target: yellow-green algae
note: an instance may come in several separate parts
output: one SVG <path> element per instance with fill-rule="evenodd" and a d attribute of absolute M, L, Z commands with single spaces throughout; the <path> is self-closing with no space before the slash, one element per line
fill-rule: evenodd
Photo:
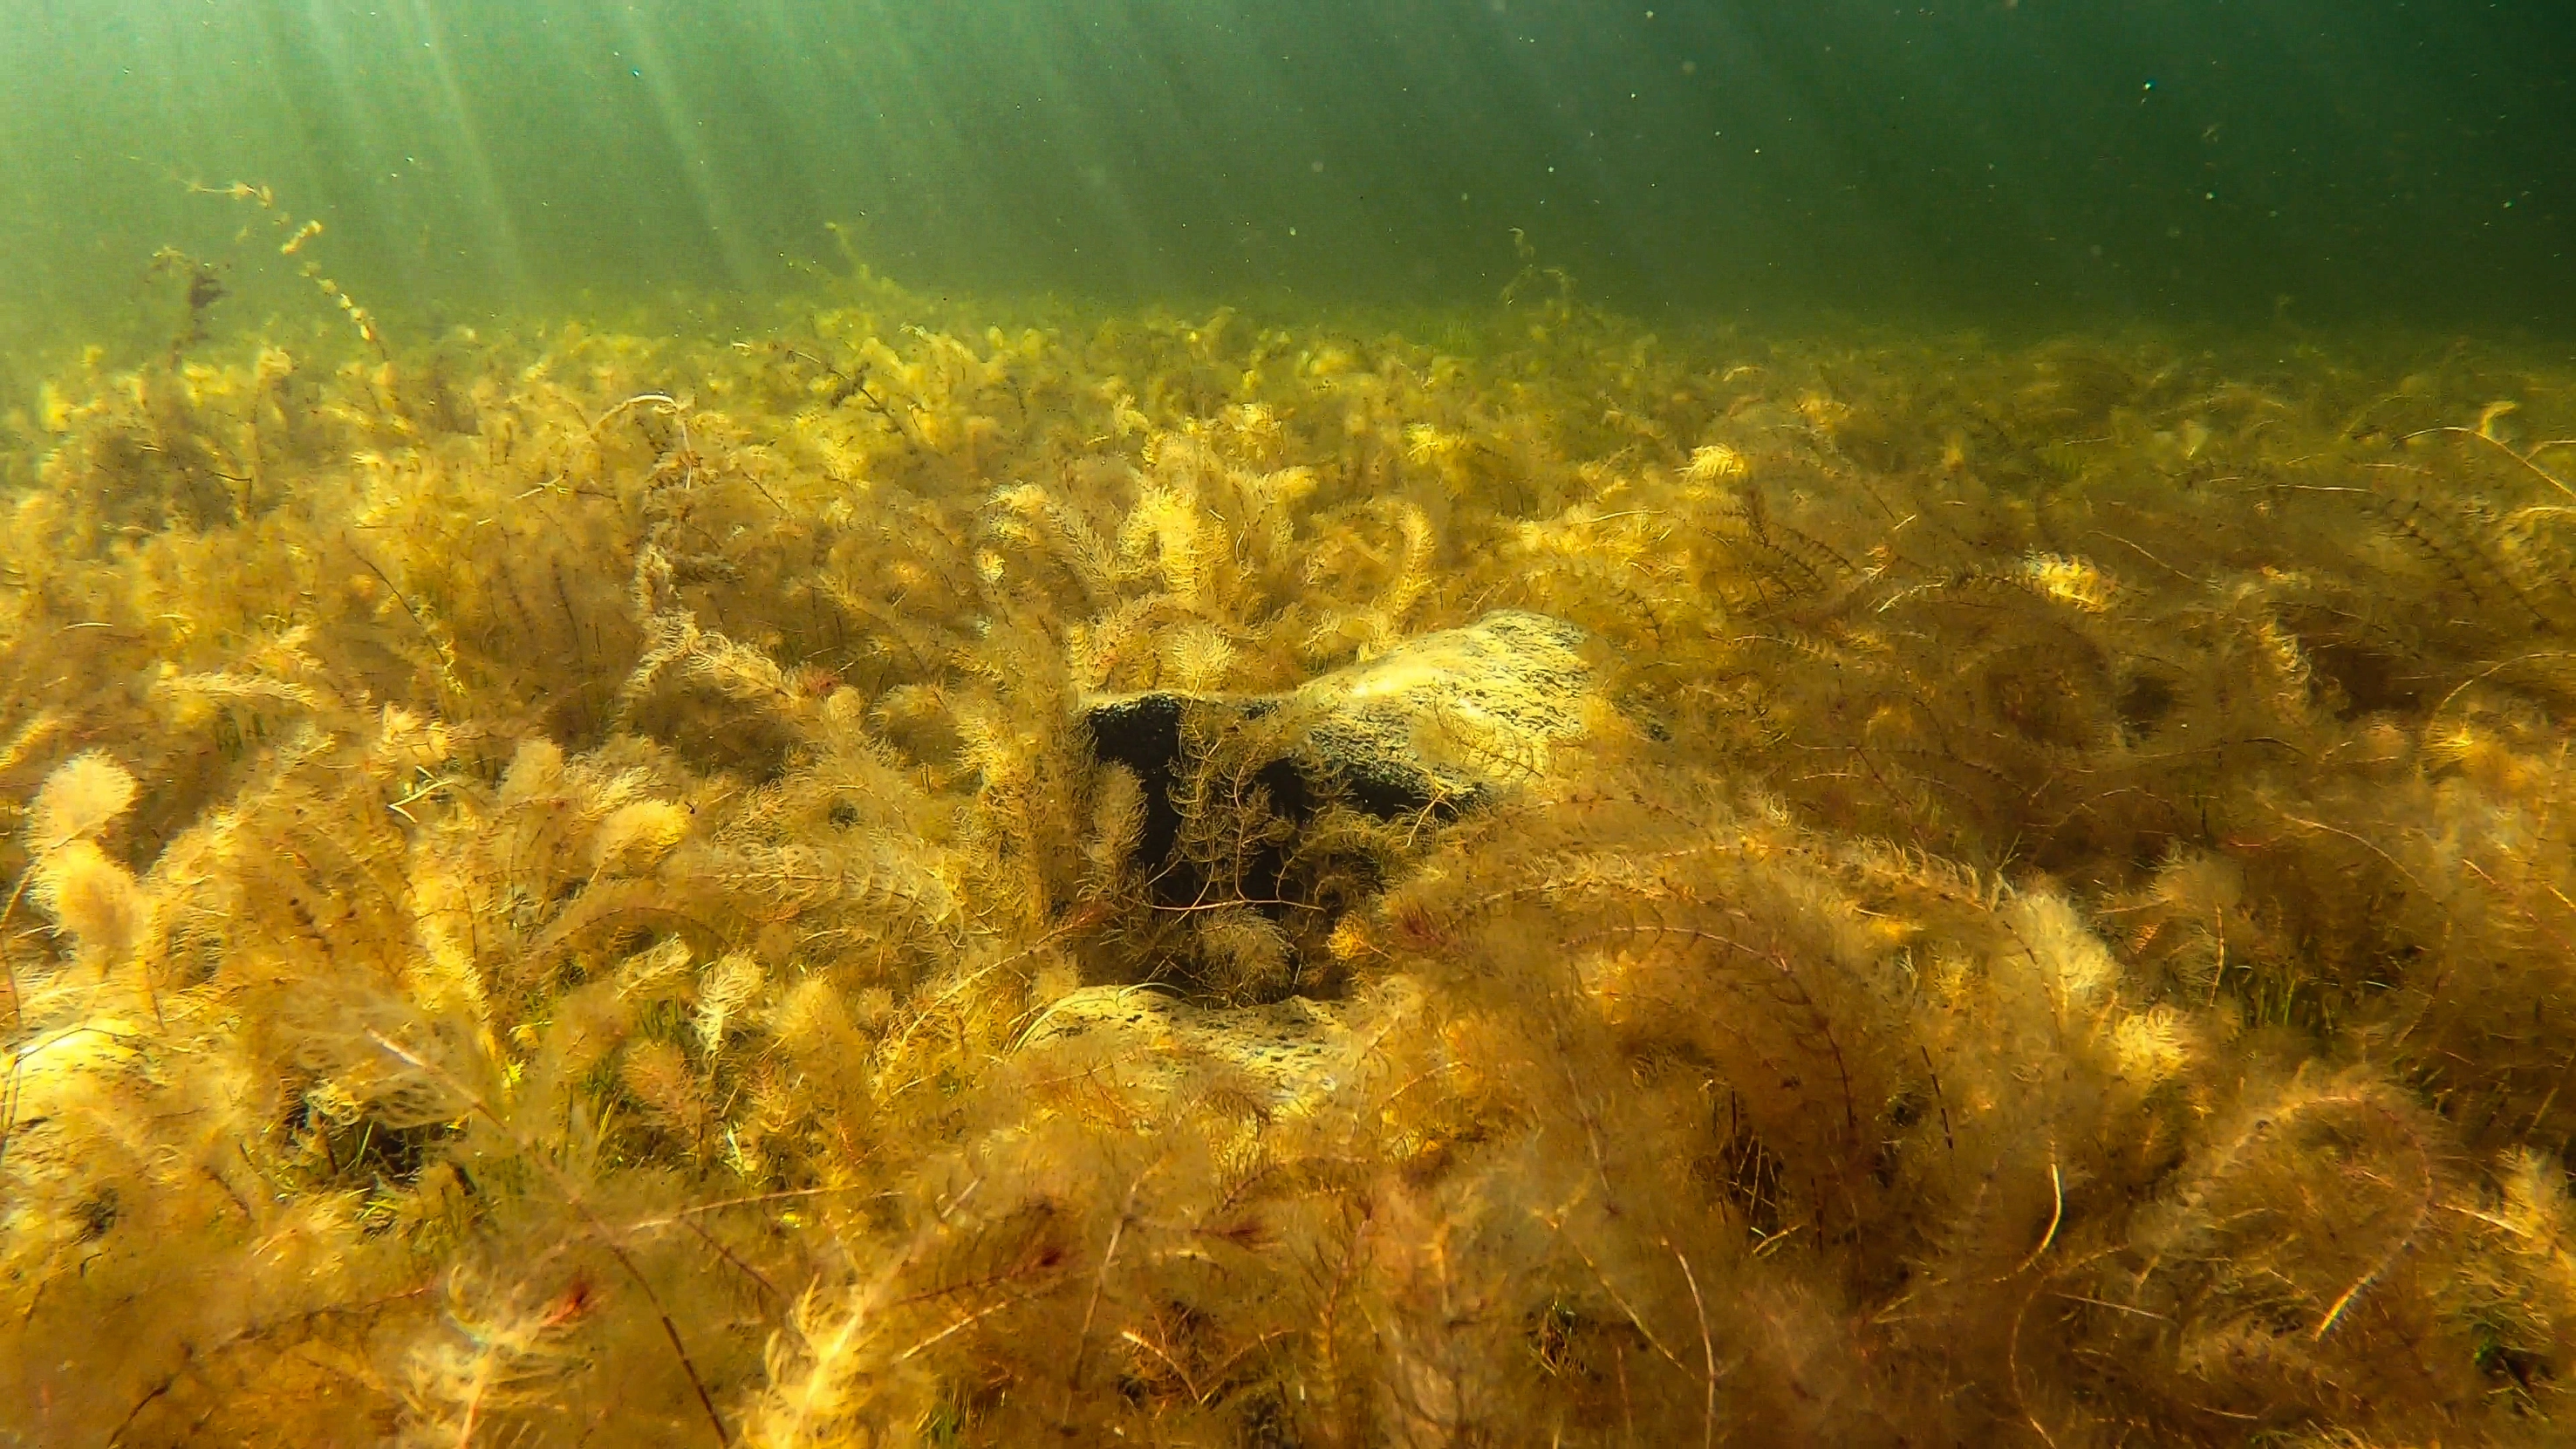
<path fill-rule="evenodd" d="M 1852 344 L 1652 335 L 1560 300 L 1459 329 L 1446 348 L 1334 324 L 1124 315 L 991 329 L 873 282 L 764 336 L 655 340 L 558 325 L 326 360 L 306 343 L 250 342 L 62 373 L 19 413 L 0 563 L 0 951 L 10 974 L 0 1200 L 0 1442 L 35 1444 L 2556 1444 L 2576 1421 L 2576 1218 L 2561 1157 L 2576 1123 L 2576 772 L 2569 767 L 2576 375 L 2468 347 L 2229 360 L 2153 339 Z M 1185 842 L 1218 892 L 1175 907 L 1139 880 L 1137 780 L 1089 765 L 1080 702 L 1146 688 L 1273 694 L 1504 607 L 1562 618 L 1604 644 L 1604 704 L 1522 784 L 1453 824 L 1326 812 L 1335 852 L 1296 900 L 1228 899 L 1223 854 L 1282 838 L 1241 746 L 1193 742 Z"/>

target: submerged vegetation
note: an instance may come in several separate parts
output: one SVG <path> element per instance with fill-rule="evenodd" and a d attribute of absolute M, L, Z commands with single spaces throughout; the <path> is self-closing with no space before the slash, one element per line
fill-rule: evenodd
<path fill-rule="evenodd" d="M 164 358 L 60 374 L 15 418 L 0 555 L 0 960 L 8 974 L 0 1127 L 0 1442 L 164 1444 L 2276 1444 L 2563 1443 L 2576 1422 L 2576 1211 L 2563 1158 L 2576 1127 L 2576 586 L 2576 378 L 2459 346 L 2387 368 L 2309 345 L 2257 365 L 2153 341 L 1839 345 L 1655 336 L 1557 296 L 1435 344 L 1348 326 L 1131 315 L 987 327 L 869 279 L 759 338 L 653 340 L 568 326 L 391 345 L 352 304 L 366 351 L 201 337 L 220 282 L 182 257 L 189 330 Z M 1510 788 L 1387 815 L 1324 797 L 1290 813 L 1261 769 L 1315 722 L 1288 709 L 1182 728 L 1168 789 L 1096 759 L 1083 711 L 1108 695 L 1271 696 L 1508 608 L 1580 629 L 1596 695 L 1543 752 L 1447 740 Z"/>

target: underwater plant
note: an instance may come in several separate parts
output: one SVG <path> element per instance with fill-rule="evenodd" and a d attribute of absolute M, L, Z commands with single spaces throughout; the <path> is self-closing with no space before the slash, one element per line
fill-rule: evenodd
<path fill-rule="evenodd" d="M 2560 1443 L 2575 1413 L 2576 1092 L 2575 598 L 2561 564 L 2576 375 L 2476 351 L 2241 364 L 2150 336 L 2031 346 L 1656 335 L 1558 292 L 1426 344 L 1361 320 L 1039 312 L 920 300 L 868 274 L 749 340 L 508 326 L 421 343 L 200 337 L 195 263 L 186 344 L 123 369 L 92 355 L 19 416 L 0 552 L 0 958 L 10 989 L 0 1140 L 0 1442 L 159 1444 L 2165 1444 Z M 1518 650 L 1567 683 L 1513 718 L 1456 663 Z M 1144 699 L 1169 738 L 1121 746 L 1107 712 Z M 1400 790 L 1352 761 L 1409 760 Z"/>

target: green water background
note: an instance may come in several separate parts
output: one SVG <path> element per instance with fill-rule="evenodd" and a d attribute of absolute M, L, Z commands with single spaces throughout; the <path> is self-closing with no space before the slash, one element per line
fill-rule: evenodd
<path fill-rule="evenodd" d="M 826 224 L 844 223 L 856 254 L 911 285 L 1194 306 L 1222 300 L 1381 305 L 1487 304 L 1516 269 L 1513 229 L 1597 300 L 1648 315 L 2058 329 L 2161 323 L 2331 326 L 2365 322 L 2576 339 L 2576 6 L 2403 0 L 1998 0 L 1939 6 L 1820 0 L 1608 5 L 1580 0 L 1014 0 L 905 6 L 861 0 L 7 0 L 0 51 L 0 352 L 167 339 L 177 288 L 145 267 L 164 244 L 226 262 L 231 326 L 318 306 L 254 208 L 186 188 L 249 180 L 330 229 L 309 254 L 401 332 L 526 312 L 605 312 L 676 292 L 768 297 L 845 265 Z"/>

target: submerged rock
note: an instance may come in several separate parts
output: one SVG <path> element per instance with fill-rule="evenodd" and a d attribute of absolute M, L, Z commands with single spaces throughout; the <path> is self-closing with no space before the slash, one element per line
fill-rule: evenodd
<path fill-rule="evenodd" d="M 1320 676 L 1295 690 L 1274 695 L 1205 695 L 1160 691 L 1098 699 L 1084 709 L 1096 760 L 1133 770 L 1143 788 L 1146 811 L 1135 852 L 1140 864 L 1157 867 L 1156 894 L 1167 903 L 1201 899 L 1207 883 L 1199 872 L 1172 866 L 1173 854 L 1191 820 L 1192 777 L 1228 748 L 1241 753 L 1221 768 L 1260 790 L 1271 814 L 1301 831 L 1332 803 L 1384 822 L 1415 814 L 1443 823 L 1546 771 L 1553 752 L 1587 734 L 1606 707 L 1597 690 L 1590 638 L 1574 624 L 1532 612 L 1502 609 L 1463 627 L 1421 636 L 1375 659 Z M 1245 895 L 1273 894 L 1294 838 L 1270 842 L 1248 868 Z"/>
<path fill-rule="evenodd" d="M 1024 1035 L 1017 1051 L 1050 1050 L 1106 1053 L 1103 1065 L 1132 1088 L 1163 1095 L 1191 1081 L 1208 1090 L 1227 1088 L 1264 1112 L 1294 1112 L 1309 1110 L 1360 1079 L 1382 1040 L 1419 1014 L 1424 996 L 1417 982 L 1401 976 L 1383 979 L 1347 1001 L 1323 1002 L 1295 996 L 1269 1005 L 1226 1007 L 1195 1004 L 1156 986 L 1092 986 L 1053 1001 Z"/>

